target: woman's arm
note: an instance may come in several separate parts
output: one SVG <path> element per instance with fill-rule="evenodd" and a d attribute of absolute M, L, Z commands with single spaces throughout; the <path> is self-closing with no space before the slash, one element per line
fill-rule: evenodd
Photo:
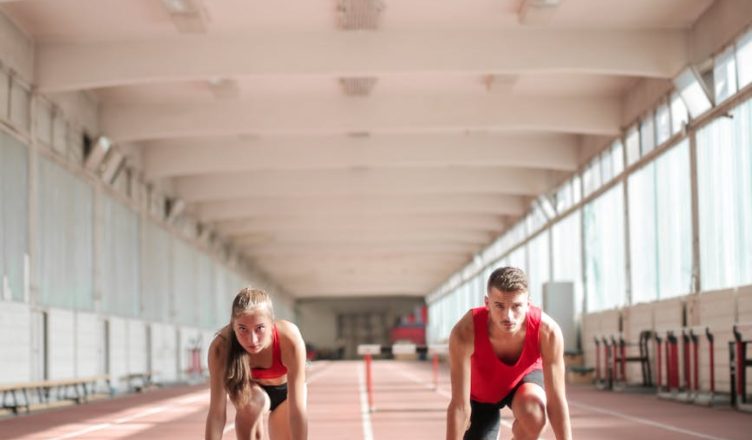
<path fill-rule="evenodd" d="M 284 320 L 284 325 L 278 327 L 282 330 L 282 360 L 287 369 L 289 413 L 290 432 L 292 440 L 307 440 L 307 392 L 305 380 L 306 348 L 303 338 L 297 326 Z"/>
<path fill-rule="evenodd" d="M 227 400 L 224 385 L 224 369 L 225 353 L 224 342 L 221 338 L 217 337 L 212 343 L 209 349 L 208 362 L 210 377 L 210 403 L 206 421 L 205 432 L 205 440 L 221 440 L 224 428 L 226 421 L 226 404 Z"/>

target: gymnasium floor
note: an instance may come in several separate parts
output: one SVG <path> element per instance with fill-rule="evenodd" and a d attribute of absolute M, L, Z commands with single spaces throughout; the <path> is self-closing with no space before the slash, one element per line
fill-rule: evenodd
<path fill-rule="evenodd" d="M 375 413 L 366 412 L 367 403 L 362 362 L 345 362 L 316 362 L 309 368 L 309 438 L 313 440 L 390 439 L 443 439 L 445 411 L 449 394 L 448 371 L 442 370 L 439 390 L 433 390 L 430 362 L 374 361 L 373 373 Z M 160 439 L 165 440 L 203 438 L 204 419 L 208 405 L 208 389 L 204 386 L 161 389 L 145 393 L 0 420 L 0 439 Z M 589 386 L 569 386 L 568 393 L 575 440 L 609 439 L 614 440 L 682 439 L 739 440 L 751 438 L 752 416 L 725 408 L 708 408 L 660 400 L 651 395 L 637 394 L 620 394 L 598 391 Z M 509 413 L 505 409 L 503 415 L 501 439 L 511 438 Z M 224 439 L 234 439 L 233 414 L 230 408 Z M 548 428 L 541 439 L 555 439 Z"/>

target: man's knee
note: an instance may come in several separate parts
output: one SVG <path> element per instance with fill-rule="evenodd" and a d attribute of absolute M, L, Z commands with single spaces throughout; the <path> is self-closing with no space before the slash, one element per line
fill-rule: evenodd
<path fill-rule="evenodd" d="M 536 438 L 544 428 L 546 423 L 546 414 L 545 403 L 540 397 L 533 394 L 528 394 L 517 396 L 515 400 L 520 400 L 515 402 L 516 406 L 515 417 L 521 428 L 529 435 Z"/>

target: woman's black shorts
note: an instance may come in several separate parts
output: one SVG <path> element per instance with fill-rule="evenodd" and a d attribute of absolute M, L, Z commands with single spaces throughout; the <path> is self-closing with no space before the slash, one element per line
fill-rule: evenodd
<path fill-rule="evenodd" d="M 271 404 L 270 411 L 274 411 L 280 404 L 286 400 L 288 388 L 286 383 L 278 385 L 268 385 L 258 384 L 269 395 Z"/>

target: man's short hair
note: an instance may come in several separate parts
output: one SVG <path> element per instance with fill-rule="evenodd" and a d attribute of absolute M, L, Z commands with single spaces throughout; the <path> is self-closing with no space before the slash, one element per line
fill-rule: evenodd
<path fill-rule="evenodd" d="M 489 292 L 493 287 L 502 292 L 528 292 L 528 281 L 525 272 L 518 268 L 514 267 L 502 267 L 493 271 L 489 277 L 487 285 L 487 292 Z"/>

